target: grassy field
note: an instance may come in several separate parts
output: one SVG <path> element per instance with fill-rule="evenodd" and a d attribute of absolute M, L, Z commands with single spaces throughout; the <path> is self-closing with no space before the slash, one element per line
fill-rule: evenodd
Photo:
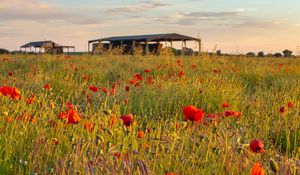
<path fill-rule="evenodd" d="M 0 174 L 155 174 L 162 175 L 170 173 L 181 175 L 210 174 L 250 174 L 255 163 L 259 163 L 266 174 L 300 174 L 300 59 L 292 59 L 225 57 L 211 57 L 207 56 L 182 58 L 149 56 L 145 57 L 133 56 L 21 56 L 0 56 Z M 206 113 L 197 120 L 182 111 L 191 105 Z M 261 152 L 253 150 L 249 145 L 252 140 L 259 140 Z"/>

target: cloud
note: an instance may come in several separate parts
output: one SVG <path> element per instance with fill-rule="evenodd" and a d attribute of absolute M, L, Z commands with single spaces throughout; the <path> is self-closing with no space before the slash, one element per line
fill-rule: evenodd
<path fill-rule="evenodd" d="M 171 4 L 164 3 L 156 1 L 141 1 L 140 3 L 119 7 L 108 9 L 106 12 L 110 14 L 115 14 L 128 13 L 132 13 L 143 12 L 148 10 L 157 8 L 159 7 L 170 6 Z"/>
<path fill-rule="evenodd" d="M 38 22 L 42 23 L 59 22 L 87 25 L 95 25 L 102 24 L 104 20 L 100 17 L 92 17 L 86 16 L 75 12 L 73 12 L 68 9 L 60 7 L 47 3 L 43 3 L 36 0 L 1 0 L 0 7 L 0 22 L 23 21 Z"/>
<path fill-rule="evenodd" d="M 19 20 L 43 21 L 54 20 L 61 20 L 59 19 L 70 17 L 70 14 L 67 13 L 63 10 L 55 6 L 46 3 L 42 3 L 35 0 L 1 0 L 0 9 L 0 20 L 4 21 Z"/>

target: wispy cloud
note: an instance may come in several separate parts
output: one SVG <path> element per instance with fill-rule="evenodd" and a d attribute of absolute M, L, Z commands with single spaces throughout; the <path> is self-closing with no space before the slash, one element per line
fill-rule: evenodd
<path fill-rule="evenodd" d="M 160 7 L 169 6 L 172 4 L 162 3 L 164 2 L 152 1 L 141 1 L 140 3 L 136 4 L 128 5 L 120 7 L 112 8 L 107 10 L 107 13 L 112 14 L 130 13 L 134 13 L 148 11 L 146 10 L 154 9 Z"/>

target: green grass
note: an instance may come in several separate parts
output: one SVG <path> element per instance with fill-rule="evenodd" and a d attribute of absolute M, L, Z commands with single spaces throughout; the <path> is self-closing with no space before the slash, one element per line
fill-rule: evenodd
<path fill-rule="evenodd" d="M 249 174 L 254 162 L 260 162 L 268 173 L 272 170 L 267 166 L 269 158 L 273 158 L 279 165 L 280 173 L 299 174 L 300 130 L 300 59 L 288 59 L 229 57 L 211 57 L 207 56 L 178 58 L 174 57 L 136 56 L 49 56 L 12 55 L 14 56 L 0 56 L 0 87 L 5 85 L 17 87 L 21 91 L 22 99 L 15 102 L 8 97 L 0 96 L 0 170 L 0 174 L 77 174 L 163 174 L 167 173 L 186 174 Z M 242 113 L 241 119 L 223 116 L 215 126 L 208 119 L 197 125 L 191 122 L 185 122 L 182 112 L 183 106 L 194 105 L 209 114 L 223 113 L 226 109 L 220 107 L 225 100 L 230 105 L 229 109 Z M 57 114 L 66 110 L 65 102 L 71 102 L 83 118 L 78 124 L 68 125 L 57 118 Z M 261 139 L 264 143 L 266 152 L 261 154 L 251 153 L 247 146 L 252 139 Z M 117 83 L 115 96 L 105 94 L 101 91 L 94 93 L 88 89 L 90 85 L 110 89 L 112 83 Z M 129 128 L 125 127 L 119 117 L 126 114 L 134 114 L 135 124 Z M 144 78 L 138 87 L 131 86 L 129 82 L 137 72 Z M 37 119 L 36 123 L 18 120 L 25 112 Z M 92 133 L 84 130 L 84 122 L 95 122 L 95 128 Z M 30 106 L 25 101 L 31 94 L 35 94 L 35 102 Z M 114 114 L 118 119 L 113 127 L 109 123 Z M 144 138 L 138 138 L 137 134 L 140 129 L 145 132 Z M 282 114 L 278 111 L 281 106 L 286 106 L 286 112 Z M 150 85 L 146 82 L 151 75 L 155 82 Z M 52 86 L 50 91 L 43 88 L 48 82 Z M 287 108 L 287 102 L 293 102 L 294 108 Z M 113 114 L 107 115 L 103 110 L 112 110 Z M 82 75 L 89 75 L 88 81 L 83 80 Z M 125 92 L 125 86 L 130 86 L 131 92 Z M 185 72 L 183 78 L 178 76 L 179 71 Z M 83 91 L 90 95 L 89 103 Z M 51 128 L 51 120 L 58 124 Z M 115 153 L 121 153 L 120 159 L 116 158 Z M 12 118 L 12 122 L 6 122 L 7 117 Z M 144 69 L 150 69 L 151 73 L 145 73 Z M 8 76 L 8 72 L 12 72 L 14 76 Z M 191 64 L 196 64 L 196 68 L 192 68 Z M 58 144 L 53 144 L 54 140 L 58 140 Z M 216 74 L 214 70 L 222 70 Z M 181 64 L 176 64 L 179 59 Z M 7 57 L 8 61 L 2 60 Z"/>

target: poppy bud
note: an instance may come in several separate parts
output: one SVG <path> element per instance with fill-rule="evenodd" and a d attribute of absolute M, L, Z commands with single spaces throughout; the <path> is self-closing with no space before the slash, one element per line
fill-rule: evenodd
<path fill-rule="evenodd" d="M 269 161 L 270 168 L 271 168 L 274 173 L 278 173 L 279 172 L 279 168 L 277 163 L 274 159 L 270 158 Z"/>

